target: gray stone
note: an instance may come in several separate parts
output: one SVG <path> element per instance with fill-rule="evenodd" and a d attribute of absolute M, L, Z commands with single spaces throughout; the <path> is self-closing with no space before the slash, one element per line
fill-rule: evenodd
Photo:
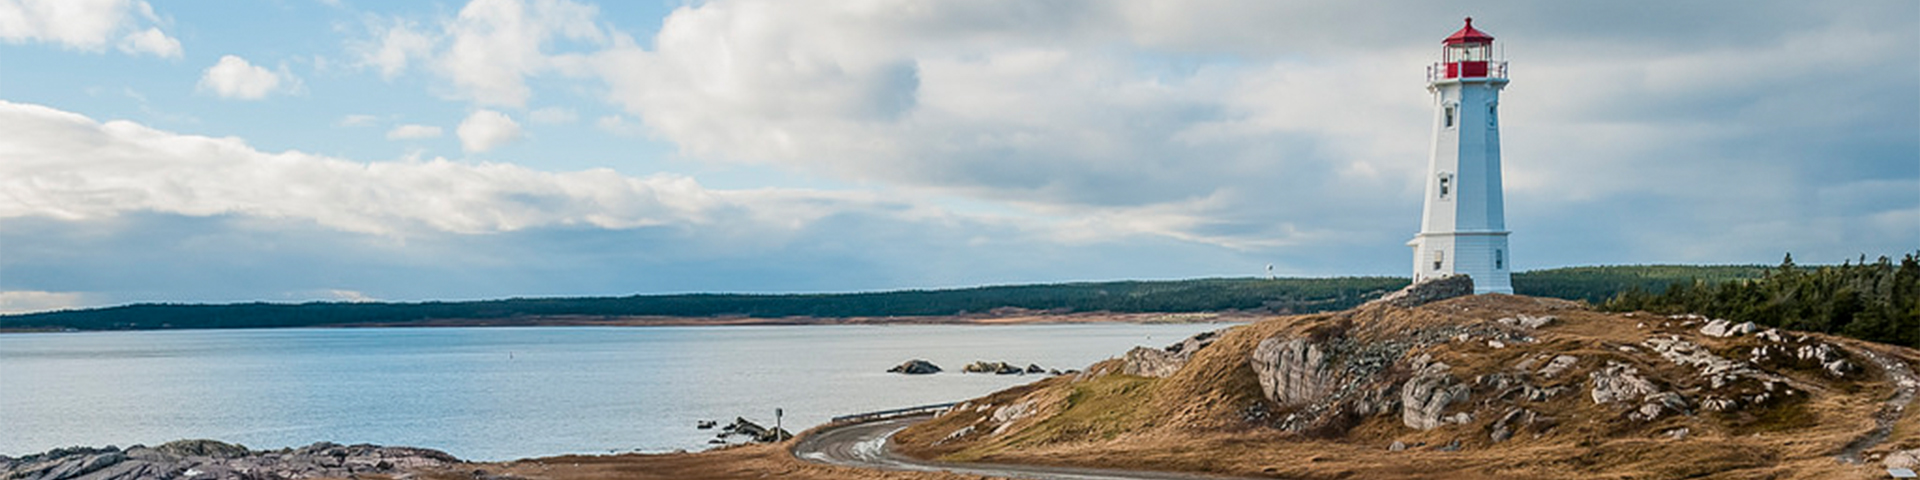
<path fill-rule="evenodd" d="M 1124 353 L 1121 374 L 1159 378 L 1168 376 L 1178 371 L 1193 354 L 1212 344 L 1219 336 L 1220 330 L 1199 333 L 1182 341 L 1161 349 L 1156 349 L 1145 347 L 1137 347 Z"/>
<path fill-rule="evenodd" d="M 940 367 L 928 361 L 919 359 L 910 360 L 888 370 L 887 371 L 891 373 L 898 373 L 912 375 L 920 375 L 937 373 L 943 371 Z"/>
<path fill-rule="evenodd" d="M 1558 355 L 1544 367 L 1539 370 L 1538 374 L 1545 378 L 1552 378 L 1564 372 L 1573 366 L 1578 362 L 1578 358 L 1570 355 Z"/>
<path fill-rule="evenodd" d="M 1254 371 L 1266 398 L 1283 406 L 1295 406 L 1318 400 L 1334 389 L 1335 383 L 1333 372 L 1328 368 L 1326 347 L 1303 339 L 1290 339 L 1276 336 L 1265 339 L 1257 345 L 1250 360 L 1250 365 Z"/>
<path fill-rule="evenodd" d="M 1451 368 L 1444 363 L 1435 363 L 1425 367 L 1420 373 L 1406 381 L 1401 390 L 1402 420 L 1406 426 L 1421 430 L 1429 430 L 1442 424 L 1441 414 L 1445 408 L 1455 402 L 1464 402 L 1468 400 L 1470 390 L 1468 386 L 1455 383 L 1455 378 L 1446 372 Z"/>
<path fill-rule="evenodd" d="M 1602 369 L 1589 373 L 1592 400 L 1597 404 L 1605 404 L 1617 402 L 1637 402 L 1649 395 L 1660 391 L 1650 381 L 1639 375 L 1637 368 L 1610 360 Z"/>
<path fill-rule="evenodd" d="M 1732 325 L 1728 320 L 1720 319 L 1713 319 L 1699 330 L 1702 334 L 1714 337 L 1725 337 L 1733 335 L 1730 330 Z"/>
<path fill-rule="evenodd" d="M 1414 284 L 1370 302 L 1369 304 L 1379 303 L 1402 308 L 1409 308 L 1437 301 L 1464 296 L 1473 295 L 1473 282 L 1468 275 L 1450 275 L 1426 280 Z"/>
<path fill-rule="evenodd" d="M 1920 449 L 1914 449 L 1910 450 L 1896 451 L 1887 455 L 1883 461 L 1884 466 L 1889 469 L 1920 469 Z"/>
<path fill-rule="evenodd" d="M 1534 317 L 1522 314 L 1519 318 L 1520 325 L 1530 329 L 1538 329 L 1546 326 L 1557 320 L 1557 317 L 1549 315 L 1546 316 Z"/>
<path fill-rule="evenodd" d="M 1407 449 L 1407 445 L 1403 442 L 1399 441 L 1394 441 L 1389 445 L 1388 450 L 1396 452 L 1403 451 Z"/>

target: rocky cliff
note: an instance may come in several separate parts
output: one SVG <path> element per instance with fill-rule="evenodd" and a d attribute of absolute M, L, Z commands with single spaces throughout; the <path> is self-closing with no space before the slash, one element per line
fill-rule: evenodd
<path fill-rule="evenodd" d="M 1187 469 L 1238 475 L 1323 476 L 1537 477 L 1541 476 L 1666 478 L 1728 473 L 1754 477 L 1816 477 L 1878 474 L 1920 450 L 1920 417 L 1907 408 L 1920 384 L 1909 366 L 1920 359 L 1914 350 L 1818 335 L 1760 328 L 1734 319 L 1599 313 L 1572 302 L 1503 295 L 1459 296 L 1442 284 L 1345 312 L 1275 318 L 1161 349 L 1140 348 L 1074 376 L 1053 379 L 976 400 L 899 435 L 902 450 L 918 455 L 958 460 L 1029 461 Z"/>

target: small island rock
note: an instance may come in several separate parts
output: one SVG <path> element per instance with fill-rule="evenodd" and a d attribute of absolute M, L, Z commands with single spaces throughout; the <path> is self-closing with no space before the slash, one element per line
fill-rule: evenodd
<path fill-rule="evenodd" d="M 928 361 L 920 359 L 912 359 L 888 370 L 891 373 L 898 373 L 912 375 L 917 375 L 937 373 L 943 371 L 940 367 Z"/>

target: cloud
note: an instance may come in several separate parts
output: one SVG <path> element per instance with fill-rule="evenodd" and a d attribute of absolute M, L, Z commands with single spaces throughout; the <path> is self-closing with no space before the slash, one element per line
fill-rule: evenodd
<path fill-rule="evenodd" d="M 263 99 L 271 93 L 295 91 L 299 81 L 283 68 L 278 72 L 254 65 L 239 56 L 224 54 L 216 64 L 205 71 L 199 83 L 199 89 L 211 91 L 223 98 L 249 100 Z"/>
<path fill-rule="evenodd" d="M 381 117 L 373 115 L 361 114 L 350 114 L 344 116 L 334 124 L 337 126 L 344 127 L 362 127 L 375 125 L 382 121 Z"/>
<path fill-rule="evenodd" d="M 161 57 L 178 58 L 182 56 L 182 47 L 178 40 L 168 36 L 156 28 L 150 28 L 130 34 L 123 38 L 118 47 L 123 52 L 131 54 L 145 53 Z"/>
<path fill-rule="evenodd" d="M 0 291 L 0 314 L 15 314 L 69 309 L 90 306 L 86 295 L 78 292 L 16 291 Z"/>
<path fill-rule="evenodd" d="M 0 219 L 51 218 L 66 221 L 99 221 L 141 212 L 194 216 L 236 215 L 253 218 L 302 220 L 342 231 L 399 236 L 422 232 L 484 234 L 547 226 L 581 226 L 616 229 L 663 225 L 698 225 L 725 219 L 778 226 L 834 214 L 841 207 L 865 204 L 859 195 L 781 190 L 717 191 L 704 188 L 690 178 L 665 174 L 636 178 L 602 170 L 556 173 L 540 172 L 509 164 L 468 164 L 445 160 L 363 163 L 293 151 L 274 153 L 257 151 L 239 139 L 181 135 L 125 121 L 98 122 L 77 114 L 41 106 L 0 101 L 0 130 L 14 133 L 0 138 L 0 156 L 19 160 L 0 164 Z M 475 118 L 507 120 L 496 112 L 482 111 Z"/>
<path fill-rule="evenodd" d="M 441 127 L 415 124 L 404 124 L 395 127 L 387 132 L 386 138 L 390 140 L 408 140 L 427 139 L 440 137 L 443 132 Z"/>
<path fill-rule="evenodd" d="M 435 45 L 435 38 L 424 32 L 414 23 L 397 19 L 375 19 L 368 19 L 368 27 L 376 38 L 366 41 L 350 42 L 350 49 L 357 53 L 359 66 L 376 68 L 384 78 L 391 79 L 404 72 L 412 62 L 428 57 Z"/>
<path fill-rule="evenodd" d="M 181 54 L 180 42 L 153 26 L 141 30 L 141 26 L 161 21 L 147 2 L 135 0 L 0 0 L 0 39 L 9 43 L 44 42 L 90 52 L 101 52 L 118 37 L 118 49 L 127 54 L 151 54 L 156 56 L 178 58 Z"/>
<path fill-rule="evenodd" d="M 532 93 L 524 81 L 525 77 L 558 70 L 563 62 L 550 57 L 547 50 L 556 40 L 591 42 L 603 41 L 605 35 L 595 23 L 598 7 L 562 0 L 474 0 L 461 9 L 456 18 L 446 25 L 447 45 L 433 59 L 434 69 L 453 84 L 457 97 L 483 105 L 523 106 Z"/>
<path fill-rule="evenodd" d="M 522 138 L 521 126 L 505 114 L 491 110 L 480 109 L 473 112 L 461 122 L 456 131 L 464 150 L 473 153 L 485 152 Z"/>
<path fill-rule="evenodd" d="M 127 121 L 101 121 L 39 105 L 0 102 L 0 154 L 0 184 L 0 239 L 10 254 L 0 258 L 0 290 L 89 293 L 88 304 L 151 301 L 325 300 L 336 289 L 389 299 L 456 298 L 534 294 L 614 294 L 634 291 L 860 289 L 1136 276 L 1147 267 L 1166 276 L 1198 276 L 1249 261 L 1215 247 L 1129 232 L 1098 223 L 1063 225 L 1059 218 L 957 214 L 908 195 L 767 188 L 736 190 L 708 189 L 689 177 L 665 174 L 634 177 L 603 169 L 554 173 L 495 163 L 466 163 L 443 160 L 364 163 L 295 151 L 261 152 L 237 138 L 216 138 L 161 131 Z M 1084 238 L 1061 242 L 1063 227 Z M 1144 256 L 1143 251 L 1182 252 L 1176 255 Z M 1141 261 L 1111 262 L 1130 255 Z"/>

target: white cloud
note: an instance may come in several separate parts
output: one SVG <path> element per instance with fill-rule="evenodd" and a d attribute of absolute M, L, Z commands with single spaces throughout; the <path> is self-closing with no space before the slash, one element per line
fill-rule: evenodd
<path fill-rule="evenodd" d="M 474 0 L 463 7 L 456 18 L 447 25 L 448 46 L 434 60 L 435 69 L 455 86 L 459 97 L 484 105 L 523 106 L 532 93 L 524 83 L 526 77 L 559 69 L 565 62 L 549 56 L 547 49 L 556 40 L 599 42 L 604 40 L 604 34 L 594 22 L 598 7 L 562 0 Z"/>
<path fill-rule="evenodd" d="M 299 81 L 283 68 L 278 72 L 254 65 L 239 56 L 225 54 L 216 64 L 205 71 L 199 83 L 199 88 L 211 91 L 224 98 L 250 100 L 262 99 L 271 93 L 278 92 L 296 91 Z"/>
<path fill-rule="evenodd" d="M 530 118 L 534 123 L 549 124 L 565 124 L 572 123 L 578 120 L 578 115 L 574 110 L 562 107 L 548 107 L 537 109 L 530 112 Z"/>
<path fill-rule="evenodd" d="M 73 292 L 21 291 L 0 291 L 0 314 L 16 314 L 80 308 L 89 306 L 86 294 Z"/>
<path fill-rule="evenodd" d="M 472 0 L 453 17 L 430 23 L 436 27 L 422 28 L 419 22 L 401 18 L 375 18 L 368 21 L 369 39 L 348 42 L 360 65 L 378 69 L 384 77 L 393 78 L 416 62 L 426 62 L 437 76 L 452 84 L 444 93 L 448 96 L 486 106 L 524 106 L 532 94 L 525 81 L 528 77 L 553 73 L 584 74 L 577 53 L 564 53 L 565 48 L 580 46 L 598 47 L 607 41 L 607 35 L 596 22 L 598 7 L 566 0 Z"/>
<path fill-rule="evenodd" d="M 750 207 L 751 215 L 766 206 L 780 210 L 769 218 L 808 218 L 803 209 L 780 207 L 791 202 L 767 201 L 791 195 L 774 191 L 726 192 L 707 190 L 689 178 L 668 175 L 634 178 L 603 170 L 547 174 L 508 164 L 465 164 L 442 159 L 391 163 L 363 163 L 293 151 L 274 153 L 257 151 L 237 138 L 215 138 L 176 134 L 125 121 L 96 122 L 84 116 L 35 105 L 0 102 L 0 129 L 14 133 L 0 138 L 0 156 L 20 160 L 0 163 L 0 218 L 41 217 L 82 220 L 110 218 L 124 213 L 151 212 L 196 216 L 241 215 L 268 218 L 309 220 L 337 230 L 399 236 L 418 229 L 459 233 L 503 232 L 539 226 L 584 225 L 615 229 L 705 222 L 717 215 Z M 831 193 L 811 196 L 831 201 Z"/>
<path fill-rule="evenodd" d="M 129 34 L 122 39 L 118 47 L 122 52 L 133 54 L 145 53 L 161 57 L 178 58 L 182 56 L 182 48 L 180 42 L 162 32 L 157 28 L 149 28 L 141 31 Z"/>
<path fill-rule="evenodd" d="M 443 132 L 442 128 L 437 126 L 433 126 L 414 124 L 405 124 L 394 127 L 386 133 L 386 138 L 392 140 L 408 140 L 436 138 L 441 136 Z"/>
<path fill-rule="evenodd" d="M 522 137 L 522 130 L 519 124 L 503 113 L 491 110 L 481 109 L 473 112 L 458 126 L 456 132 L 465 151 L 476 153 L 488 151 L 516 140 Z"/>
<path fill-rule="evenodd" d="M 142 0 L 0 0 L 0 39 L 8 43 L 45 42 L 85 51 L 102 52 L 117 39 L 120 51 L 131 54 L 150 54 L 162 57 L 179 57 L 181 53 L 180 42 L 154 27 L 140 28 L 160 21 L 150 5 Z"/>
<path fill-rule="evenodd" d="M 395 19 L 390 21 L 374 20 L 369 21 L 369 29 L 374 31 L 376 38 L 371 41 L 353 43 L 351 47 L 359 56 L 359 65 L 378 69 L 383 77 L 390 79 L 404 72 L 412 62 L 426 58 L 430 55 L 435 44 L 435 39 L 412 22 Z"/>
<path fill-rule="evenodd" d="M 361 114 L 350 114 L 343 117 L 336 122 L 336 126 L 345 127 L 362 127 L 375 125 L 381 121 L 381 117 L 373 115 Z"/>

